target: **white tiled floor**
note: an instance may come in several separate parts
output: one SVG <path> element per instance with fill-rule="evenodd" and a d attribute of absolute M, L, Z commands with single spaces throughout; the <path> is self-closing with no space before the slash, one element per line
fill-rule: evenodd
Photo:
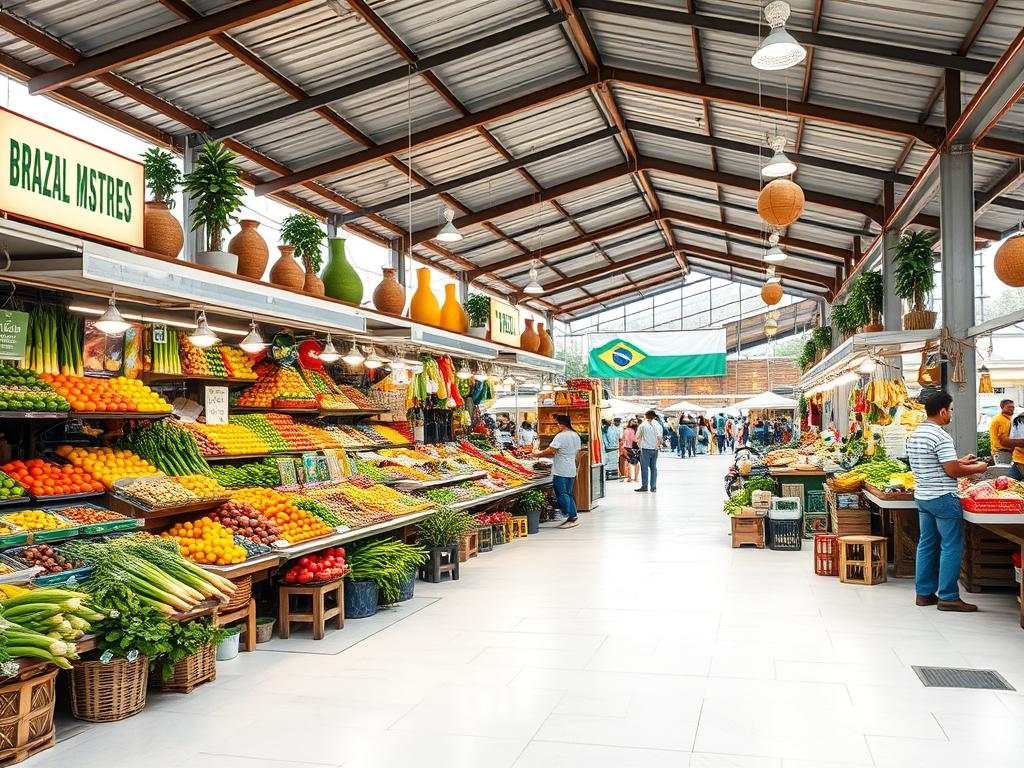
<path fill-rule="evenodd" d="M 1024 694 L 923 688 L 909 666 L 933 664 L 994 668 L 1024 691 L 1024 642 L 1012 594 L 974 595 L 984 611 L 975 615 L 946 614 L 914 607 L 912 583 L 900 579 L 866 589 L 813 575 L 810 552 L 732 550 L 721 506 L 724 459 L 713 457 L 680 460 L 663 454 L 658 495 L 633 494 L 632 487 L 613 482 L 602 505 L 573 530 L 544 529 L 539 535 L 498 548 L 466 564 L 460 582 L 417 586 L 418 601 L 400 610 L 398 623 L 357 624 L 320 643 L 283 641 L 219 666 L 218 681 L 187 696 L 154 694 L 143 714 L 122 723 L 87 728 L 25 764 L 85 768 L 127 765 L 238 768 L 382 768 L 414 765 L 485 768 L 896 768 L 1011 764 L 1024 750 Z"/>

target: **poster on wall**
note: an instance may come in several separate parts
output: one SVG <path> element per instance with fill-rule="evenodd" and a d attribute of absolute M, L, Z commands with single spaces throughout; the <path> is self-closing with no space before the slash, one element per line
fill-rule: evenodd
<path fill-rule="evenodd" d="M 680 378 L 726 375 L 726 329 L 720 328 L 694 331 L 673 331 L 638 333 L 619 333 L 589 334 L 589 373 L 592 378 Z"/>

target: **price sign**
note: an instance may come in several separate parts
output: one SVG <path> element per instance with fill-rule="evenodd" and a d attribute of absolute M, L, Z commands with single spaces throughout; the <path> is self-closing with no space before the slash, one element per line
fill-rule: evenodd
<path fill-rule="evenodd" d="M 224 386 L 207 386 L 205 389 L 205 407 L 206 423 L 212 425 L 223 425 L 228 423 L 228 388 Z"/>
<path fill-rule="evenodd" d="M 17 311 L 0 311 L 0 359 L 24 359 L 26 347 L 29 318 L 28 313 Z"/>
<path fill-rule="evenodd" d="M 153 344 L 164 344 L 167 340 L 167 326 L 162 324 L 154 324 L 152 327 L 152 340 Z"/>

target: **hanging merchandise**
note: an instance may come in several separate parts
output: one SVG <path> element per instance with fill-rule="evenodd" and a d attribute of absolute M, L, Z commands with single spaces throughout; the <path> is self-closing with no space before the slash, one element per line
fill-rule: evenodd
<path fill-rule="evenodd" d="M 982 365 L 979 370 L 978 394 L 990 394 L 994 392 L 990 371 L 986 365 Z"/>

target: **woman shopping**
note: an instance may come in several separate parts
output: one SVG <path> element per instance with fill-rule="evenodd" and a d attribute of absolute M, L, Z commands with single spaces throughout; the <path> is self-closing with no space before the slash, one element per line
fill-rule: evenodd
<path fill-rule="evenodd" d="M 638 423 L 636 419 L 631 418 L 622 434 L 620 456 L 620 482 L 636 482 L 639 474 L 639 448 L 636 440 Z"/>
<path fill-rule="evenodd" d="M 558 505 L 566 518 L 559 528 L 571 528 L 579 525 L 574 494 L 574 489 L 577 472 L 577 463 L 582 444 L 580 436 L 572 427 L 569 417 L 564 414 L 556 414 L 554 418 L 560 430 L 553 438 L 548 448 L 533 454 L 536 456 L 552 458 L 553 487 Z"/>

